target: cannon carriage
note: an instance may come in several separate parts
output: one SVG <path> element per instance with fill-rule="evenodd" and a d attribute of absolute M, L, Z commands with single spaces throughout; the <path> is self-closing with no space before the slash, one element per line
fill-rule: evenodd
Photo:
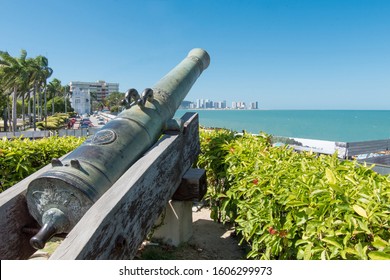
<path fill-rule="evenodd" d="M 135 89 L 129 90 L 125 102 L 128 108 L 111 121 L 79 147 L 61 159 L 53 159 L 51 164 L 0 195 L 1 238 L 3 243 L 0 250 L 0 259 L 12 259 L 25 258 L 36 249 L 42 248 L 53 235 L 66 234 L 65 240 L 52 256 L 55 259 L 103 259 L 132 258 L 145 237 L 171 198 L 183 182 L 183 176 L 187 173 L 199 152 L 198 123 L 197 114 L 186 113 L 180 120 L 172 120 L 177 109 L 197 79 L 210 63 L 209 55 L 203 49 L 192 49 L 187 57 L 151 88 L 146 89 L 140 96 Z M 198 189 L 198 196 L 204 195 L 205 187 L 199 188 L 199 180 L 205 185 L 205 174 L 201 172 L 196 175 L 198 182 L 187 181 Z M 12 245 L 17 245 L 18 250 L 9 251 Z M 164 131 L 171 132 L 161 137 Z"/>

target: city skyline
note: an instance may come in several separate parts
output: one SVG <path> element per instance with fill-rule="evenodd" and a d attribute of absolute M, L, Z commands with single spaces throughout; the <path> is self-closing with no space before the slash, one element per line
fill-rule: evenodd
<path fill-rule="evenodd" d="M 247 103 L 244 101 L 231 101 L 231 106 L 229 106 L 227 101 L 225 100 L 219 101 L 215 101 L 208 99 L 204 99 L 200 98 L 202 99 L 197 99 L 196 101 L 192 101 L 184 100 L 181 105 L 180 108 L 187 109 L 260 109 L 259 106 L 259 102 L 257 101 L 251 101 Z"/>

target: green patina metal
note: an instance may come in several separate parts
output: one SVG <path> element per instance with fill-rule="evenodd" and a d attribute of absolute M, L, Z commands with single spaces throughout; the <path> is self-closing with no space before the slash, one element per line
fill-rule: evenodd
<path fill-rule="evenodd" d="M 49 239 L 55 234 L 69 232 L 93 204 L 112 186 L 114 182 L 156 142 L 166 127 L 172 127 L 172 119 L 177 109 L 199 76 L 209 66 L 210 58 L 206 51 L 199 49 L 192 49 L 186 58 L 182 61 L 150 89 L 146 89 L 140 97 L 134 89 L 128 91 L 128 108 L 107 124 L 96 134 L 62 160 L 55 159 L 52 163 L 52 168 L 30 183 L 27 192 L 27 202 L 30 213 L 42 226 L 40 232 L 30 240 L 34 248 L 42 248 Z"/>

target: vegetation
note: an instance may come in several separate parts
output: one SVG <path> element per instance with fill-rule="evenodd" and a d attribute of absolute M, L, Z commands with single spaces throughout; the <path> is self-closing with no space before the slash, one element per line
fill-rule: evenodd
<path fill-rule="evenodd" d="M 48 115 L 49 111 L 52 115 L 56 112 L 61 112 L 65 106 L 64 101 L 64 93 L 66 96 L 68 88 L 61 86 L 61 81 L 54 79 L 47 85 L 47 79 L 52 75 L 53 71 L 49 66 L 47 58 L 40 55 L 34 58 L 28 58 L 26 50 L 22 50 L 19 57 L 12 57 L 8 52 L 0 51 L 0 111 L 5 123 L 10 119 L 10 127 L 13 131 L 17 131 L 17 124 L 18 110 L 17 99 L 21 100 L 21 107 L 19 115 L 21 115 L 25 124 L 25 116 L 32 116 L 34 125 L 36 119 L 41 120 Z M 48 98 L 50 102 L 50 110 L 48 107 Z M 62 98 L 57 98 L 62 94 Z M 8 128 L 7 124 L 3 127 Z M 27 104 L 27 113 L 26 110 L 26 102 Z"/>
<path fill-rule="evenodd" d="M 49 66 L 47 58 L 40 55 L 34 58 L 28 58 L 26 50 L 21 50 L 20 57 L 12 57 L 8 52 L 0 51 L 0 118 L 3 118 L 4 125 L 1 126 L 7 131 L 9 127 L 12 131 L 17 131 L 17 118 L 22 116 L 23 121 L 21 122 L 26 123 L 25 117 L 32 118 L 34 130 L 38 126 L 42 127 L 42 124 L 35 124 L 44 119 L 49 115 L 54 115 L 55 113 L 72 111 L 70 101 L 68 97 L 70 90 L 69 86 L 62 86 L 60 79 L 54 78 L 47 84 L 47 80 L 51 77 L 53 70 Z M 102 109 L 106 107 L 110 108 L 112 112 L 117 112 L 121 110 L 121 101 L 124 97 L 124 93 L 111 93 L 104 101 L 98 101 L 96 92 L 91 92 L 91 107 L 93 111 Z M 21 106 L 17 103 L 19 99 Z M 54 126 L 47 126 L 51 128 Z"/>
<path fill-rule="evenodd" d="M 114 92 L 107 96 L 107 97 L 105 100 L 106 104 L 105 105 L 109 107 L 110 107 L 110 111 L 113 111 L 113 108 L 111 107 L 118 107 L 118 108 L 122 106 L 122 101 L 125 97 L 125 94 L 123 93 L 118 92 Z"/>
<path fill-rule="evenodd" d="M 103 110 L 104 107 L 109 108 L 110 112 L 115 113 L 119 112 L 123 109 L 122 101 L 125 97 L 125 93 L 115 92 L 110 93 L 104 100 L 98 101 L 96 92 L 90 92 L 91 96 L 91 105 L 92 111 L 98 111 Z"/>
<path fill-rule="evenodd" d="M 234 222 L 237 233 L 252 247 L 247 258 L 260 259 L 390 259 L 390 178 L 374 172 L 368 167 L 349 161 L 341 161 L 335 156 L 316 155 L 309 153 L 298 153 L 287 147 L 272 147 L 268 135 L 264 134 L 258 136 L 246 135 L 235 137 L 229 130 L 201 131 L 201 154 L 197 165 L 207 170 L 209 189 L 207 196 L 211 202 L 214 219 Z"/>
<path fill-rule="evenodd" d="M 210 201 L 213 219 L 223 222 L 232 222 L 242 241 L 251 246 L 247 258 L 255 259 L 390 259 L 390 178 L 376 173 L 369 168 L 352 161 L 340 161 L 336 154 L 332 156 L 318 155 L 307 152 L 298 153 L 287 147 L 272 147 L 268 134 L 236 136 L 233 132 L 225 130 L 201 131 L 201 152 L 197 164 L 199 168 L 206 168 L 209 186 L 206 198 Z M 34 141 L 18 139 L 11 140 L 3 139 L 0 143 L 0 192 L 6 189 L 50 162 L 52 158 L 57 158 L 72 150 L 85 140 L 71 137 L 64 138 L 52 137 Z"/>
<path fill-rule="evenodd" d="M 52 116 L 48 116 L 46 120 L 45 121 L 37 122 L 36 124 L 37 128 L 44 130 L 57 130 L 65 127 L 67 120 L 68 122 L 69 115 L 67 114 L 61 113 L 57 113 Z"/>
<path fill-rule="evenodd" d="M 38 140 L 20 139 L 8 140 L 4 137 L 0 142 L 0 193 L 18 182 L 51 162 L 52 158 L 58 158 L 73 150 L 85 140 L 84 138 L 68 137 L 51 137 Z"/>

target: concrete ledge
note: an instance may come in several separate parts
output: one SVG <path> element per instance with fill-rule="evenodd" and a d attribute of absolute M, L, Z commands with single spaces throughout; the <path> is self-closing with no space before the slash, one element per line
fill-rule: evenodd
<path fill-rule="evenodd" d="M 157 220 L 156 225 L 160 225 L 153 234 L 153 238 L 161 240 L 163 243 L 174 246 L 178 246 L 183 243 L 187 242 L 191 237 L 193 232 L 192 227 L 192 209 L 193 201 L 180 201 L 170 200 L 162 216 Z"/>

